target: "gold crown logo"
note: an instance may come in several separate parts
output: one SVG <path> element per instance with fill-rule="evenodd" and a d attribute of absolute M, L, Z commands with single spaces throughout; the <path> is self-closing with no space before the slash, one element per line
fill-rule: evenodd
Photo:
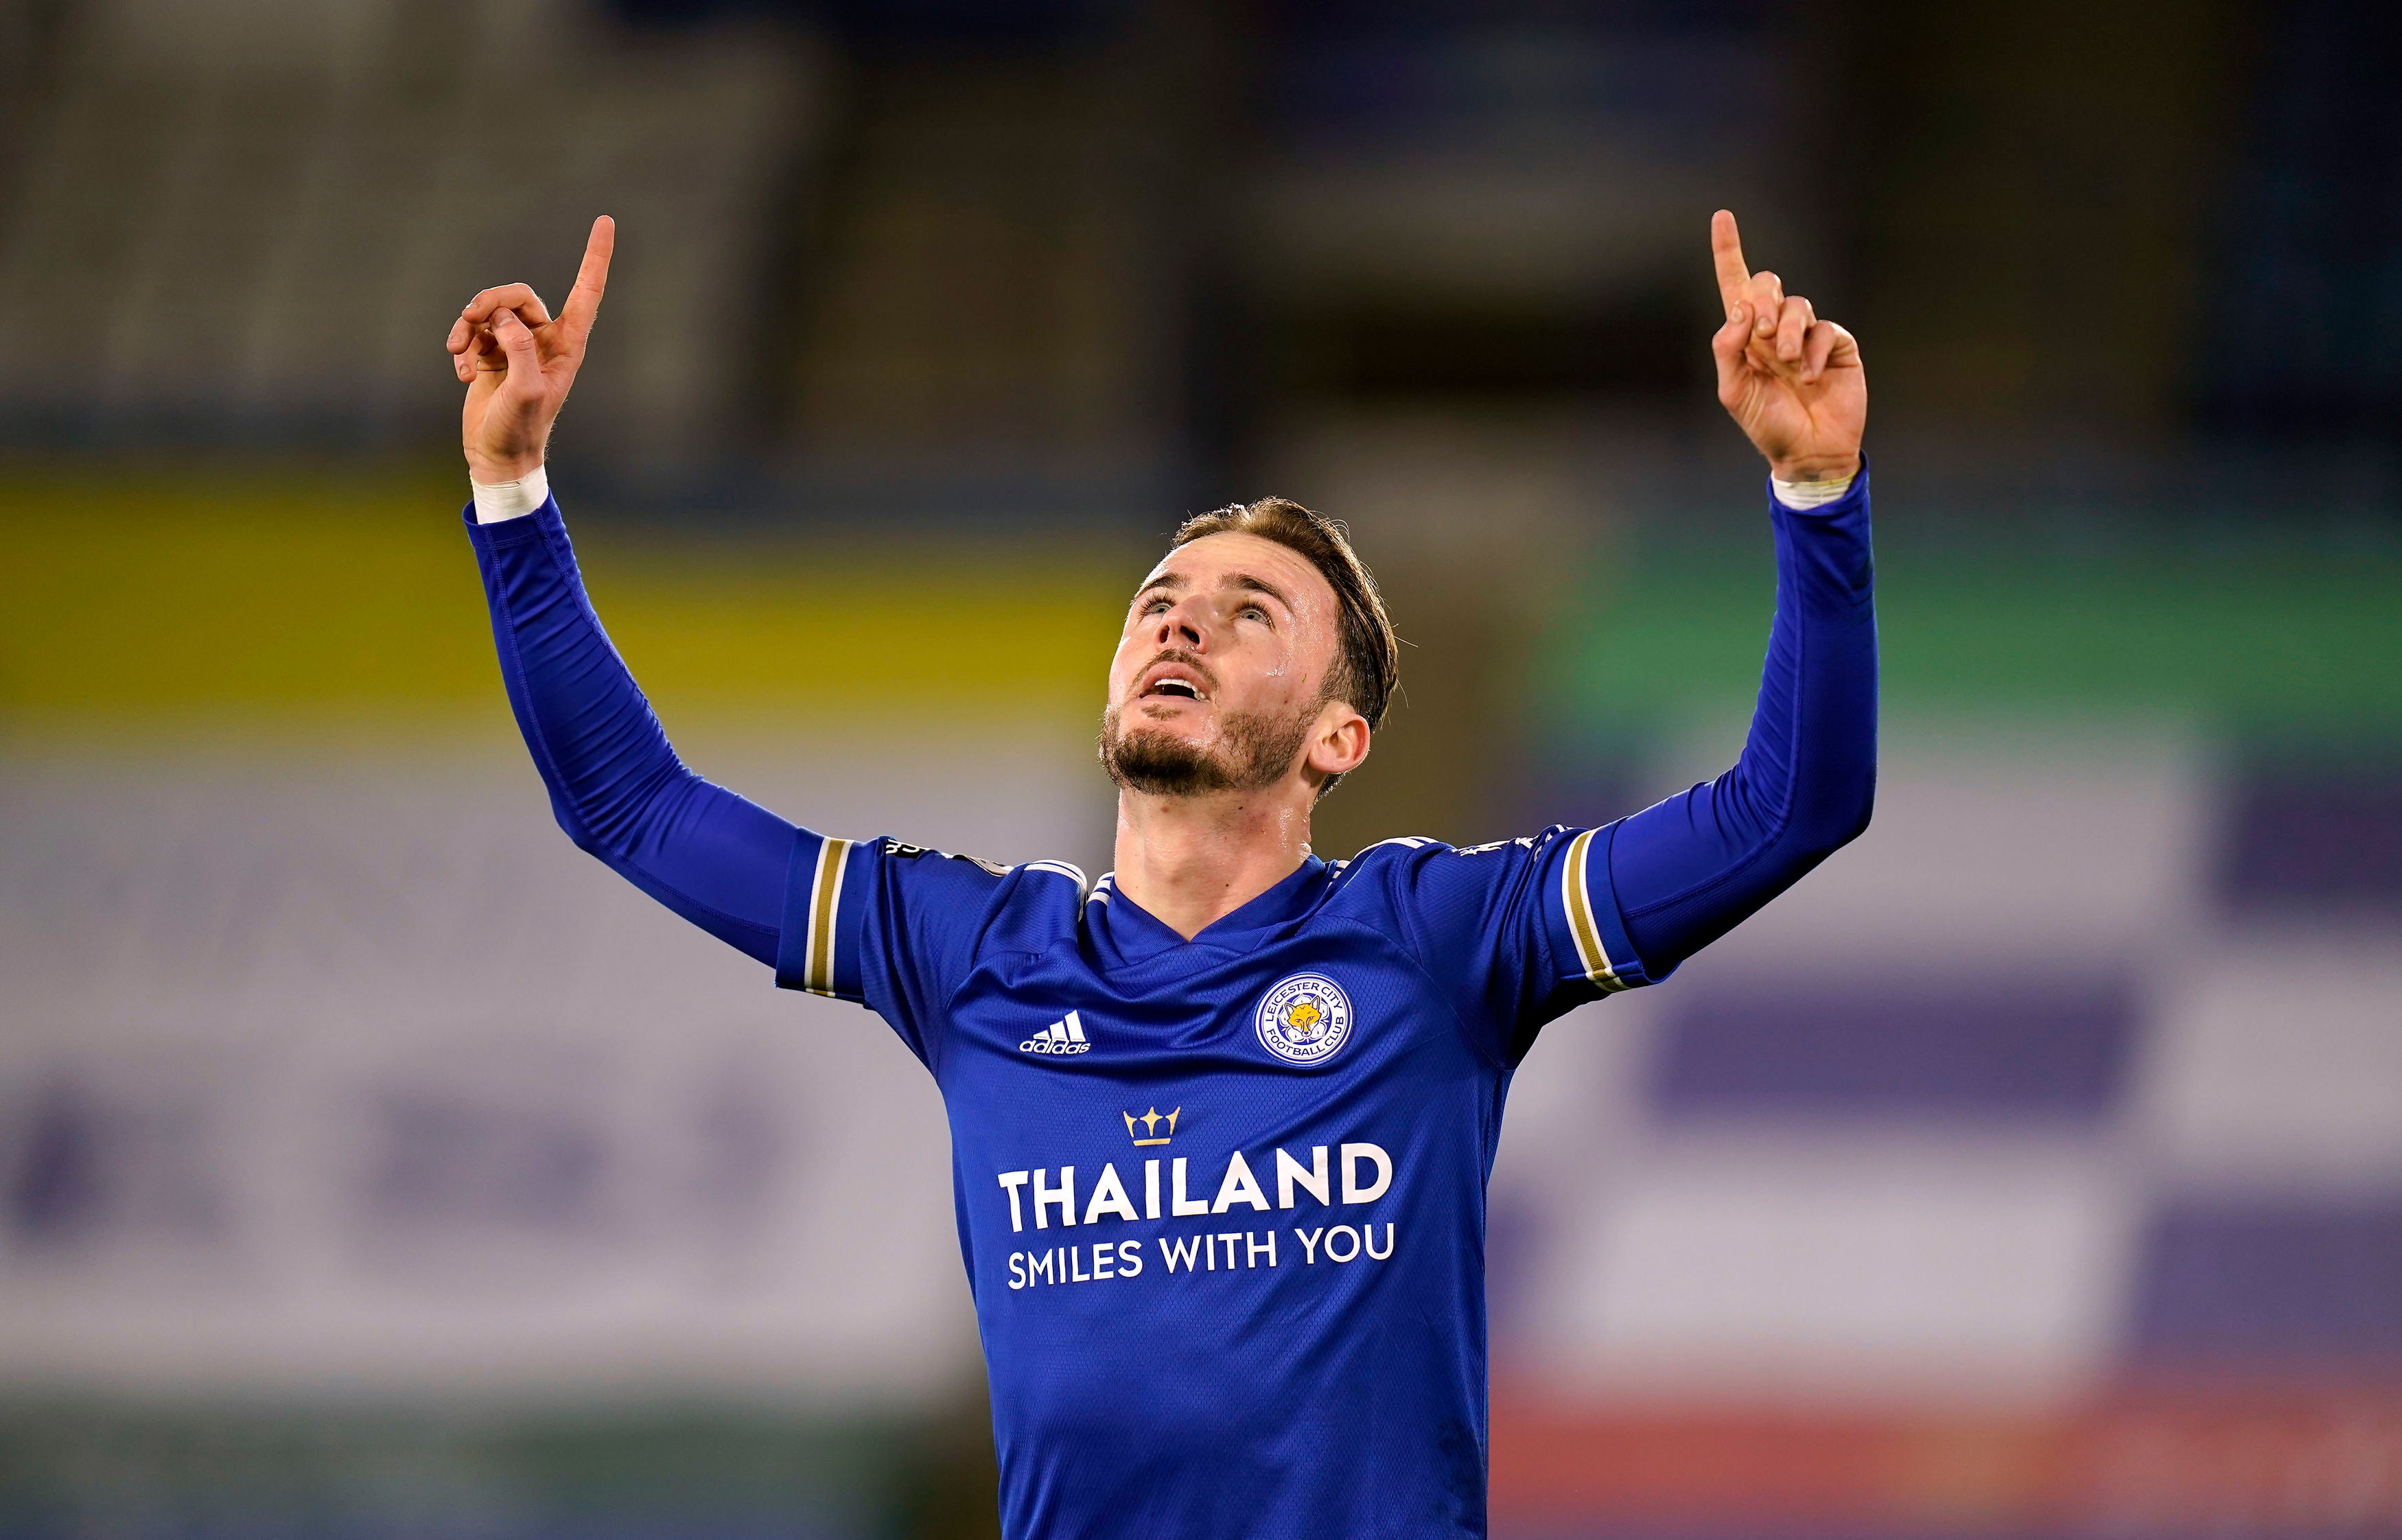
<path fill-rule="evenodd" d="M 1180 1106 L 1166 1115 L 1159 1114 L 1153 1107 L 1140 1117 L 1122 1112 L 1129 1135 L 1137 1147 L 1165 1146 L 1170 1142 L 1180 1112 Z M 1164 1122 L 1167 1132 L 1164 1135 L 1157 1131 Z M 1141 1129 L 1141 1135 L 1137 1135 L 1138 1124 Z"/>

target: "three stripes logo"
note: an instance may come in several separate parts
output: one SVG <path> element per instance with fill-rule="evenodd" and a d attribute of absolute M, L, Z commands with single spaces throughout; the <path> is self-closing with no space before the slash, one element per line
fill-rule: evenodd
<path fill-rule="evenodd" d="M 1066 1017 L 1017 1044 L 1019 1051 L 1036 1054 L 1067 1055 L 1081 1054 L 1089 1051 L 1091 1046 L 1084 1034 L 1079 1012 L 1071 1011 Z"/>

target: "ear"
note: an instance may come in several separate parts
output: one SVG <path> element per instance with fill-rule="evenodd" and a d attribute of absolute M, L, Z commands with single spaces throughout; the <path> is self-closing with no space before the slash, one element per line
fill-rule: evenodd
<path fill-rule="evenodd" d="M 1368 757 L 1373 731 L 1365 718 L 1346 701 L 1331 700 L 1321 708 L 1311 732 L 1303 762 L 1307 771 L 1320 782 L 1355 770 Z"/>

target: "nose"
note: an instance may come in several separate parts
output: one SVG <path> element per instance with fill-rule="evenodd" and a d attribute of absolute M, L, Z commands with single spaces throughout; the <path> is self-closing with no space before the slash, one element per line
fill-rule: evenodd
<path fill-rule="evenodd" d="M 1163 646 L 1179 646 L 1193 652 L 1206 652 L 1206 632 L 1196 596 L 1188 596 L 1156 615 L 1153 634 L 1156 644 Z"/>

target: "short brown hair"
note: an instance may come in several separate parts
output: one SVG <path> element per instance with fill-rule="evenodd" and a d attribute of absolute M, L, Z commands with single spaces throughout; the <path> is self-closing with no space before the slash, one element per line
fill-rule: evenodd
<path fill-rule="evenodd" d="M 1375 581 L 1353 549 L 1344 526 L 1283 497 L 1268 497 L 1248 503 L 1233 504 L 1189 518 L 1174 534 L 1171 550 L 1221 532 L 1248 534 L 1284 545 L 1307 558 L 1332 589 L 1340 607 L 1338 656 L 1326 686 L 1329 697 L 1346 700 L 1374 728 L 1380 726 L 1398 681 L 1399 643 Z"/>

